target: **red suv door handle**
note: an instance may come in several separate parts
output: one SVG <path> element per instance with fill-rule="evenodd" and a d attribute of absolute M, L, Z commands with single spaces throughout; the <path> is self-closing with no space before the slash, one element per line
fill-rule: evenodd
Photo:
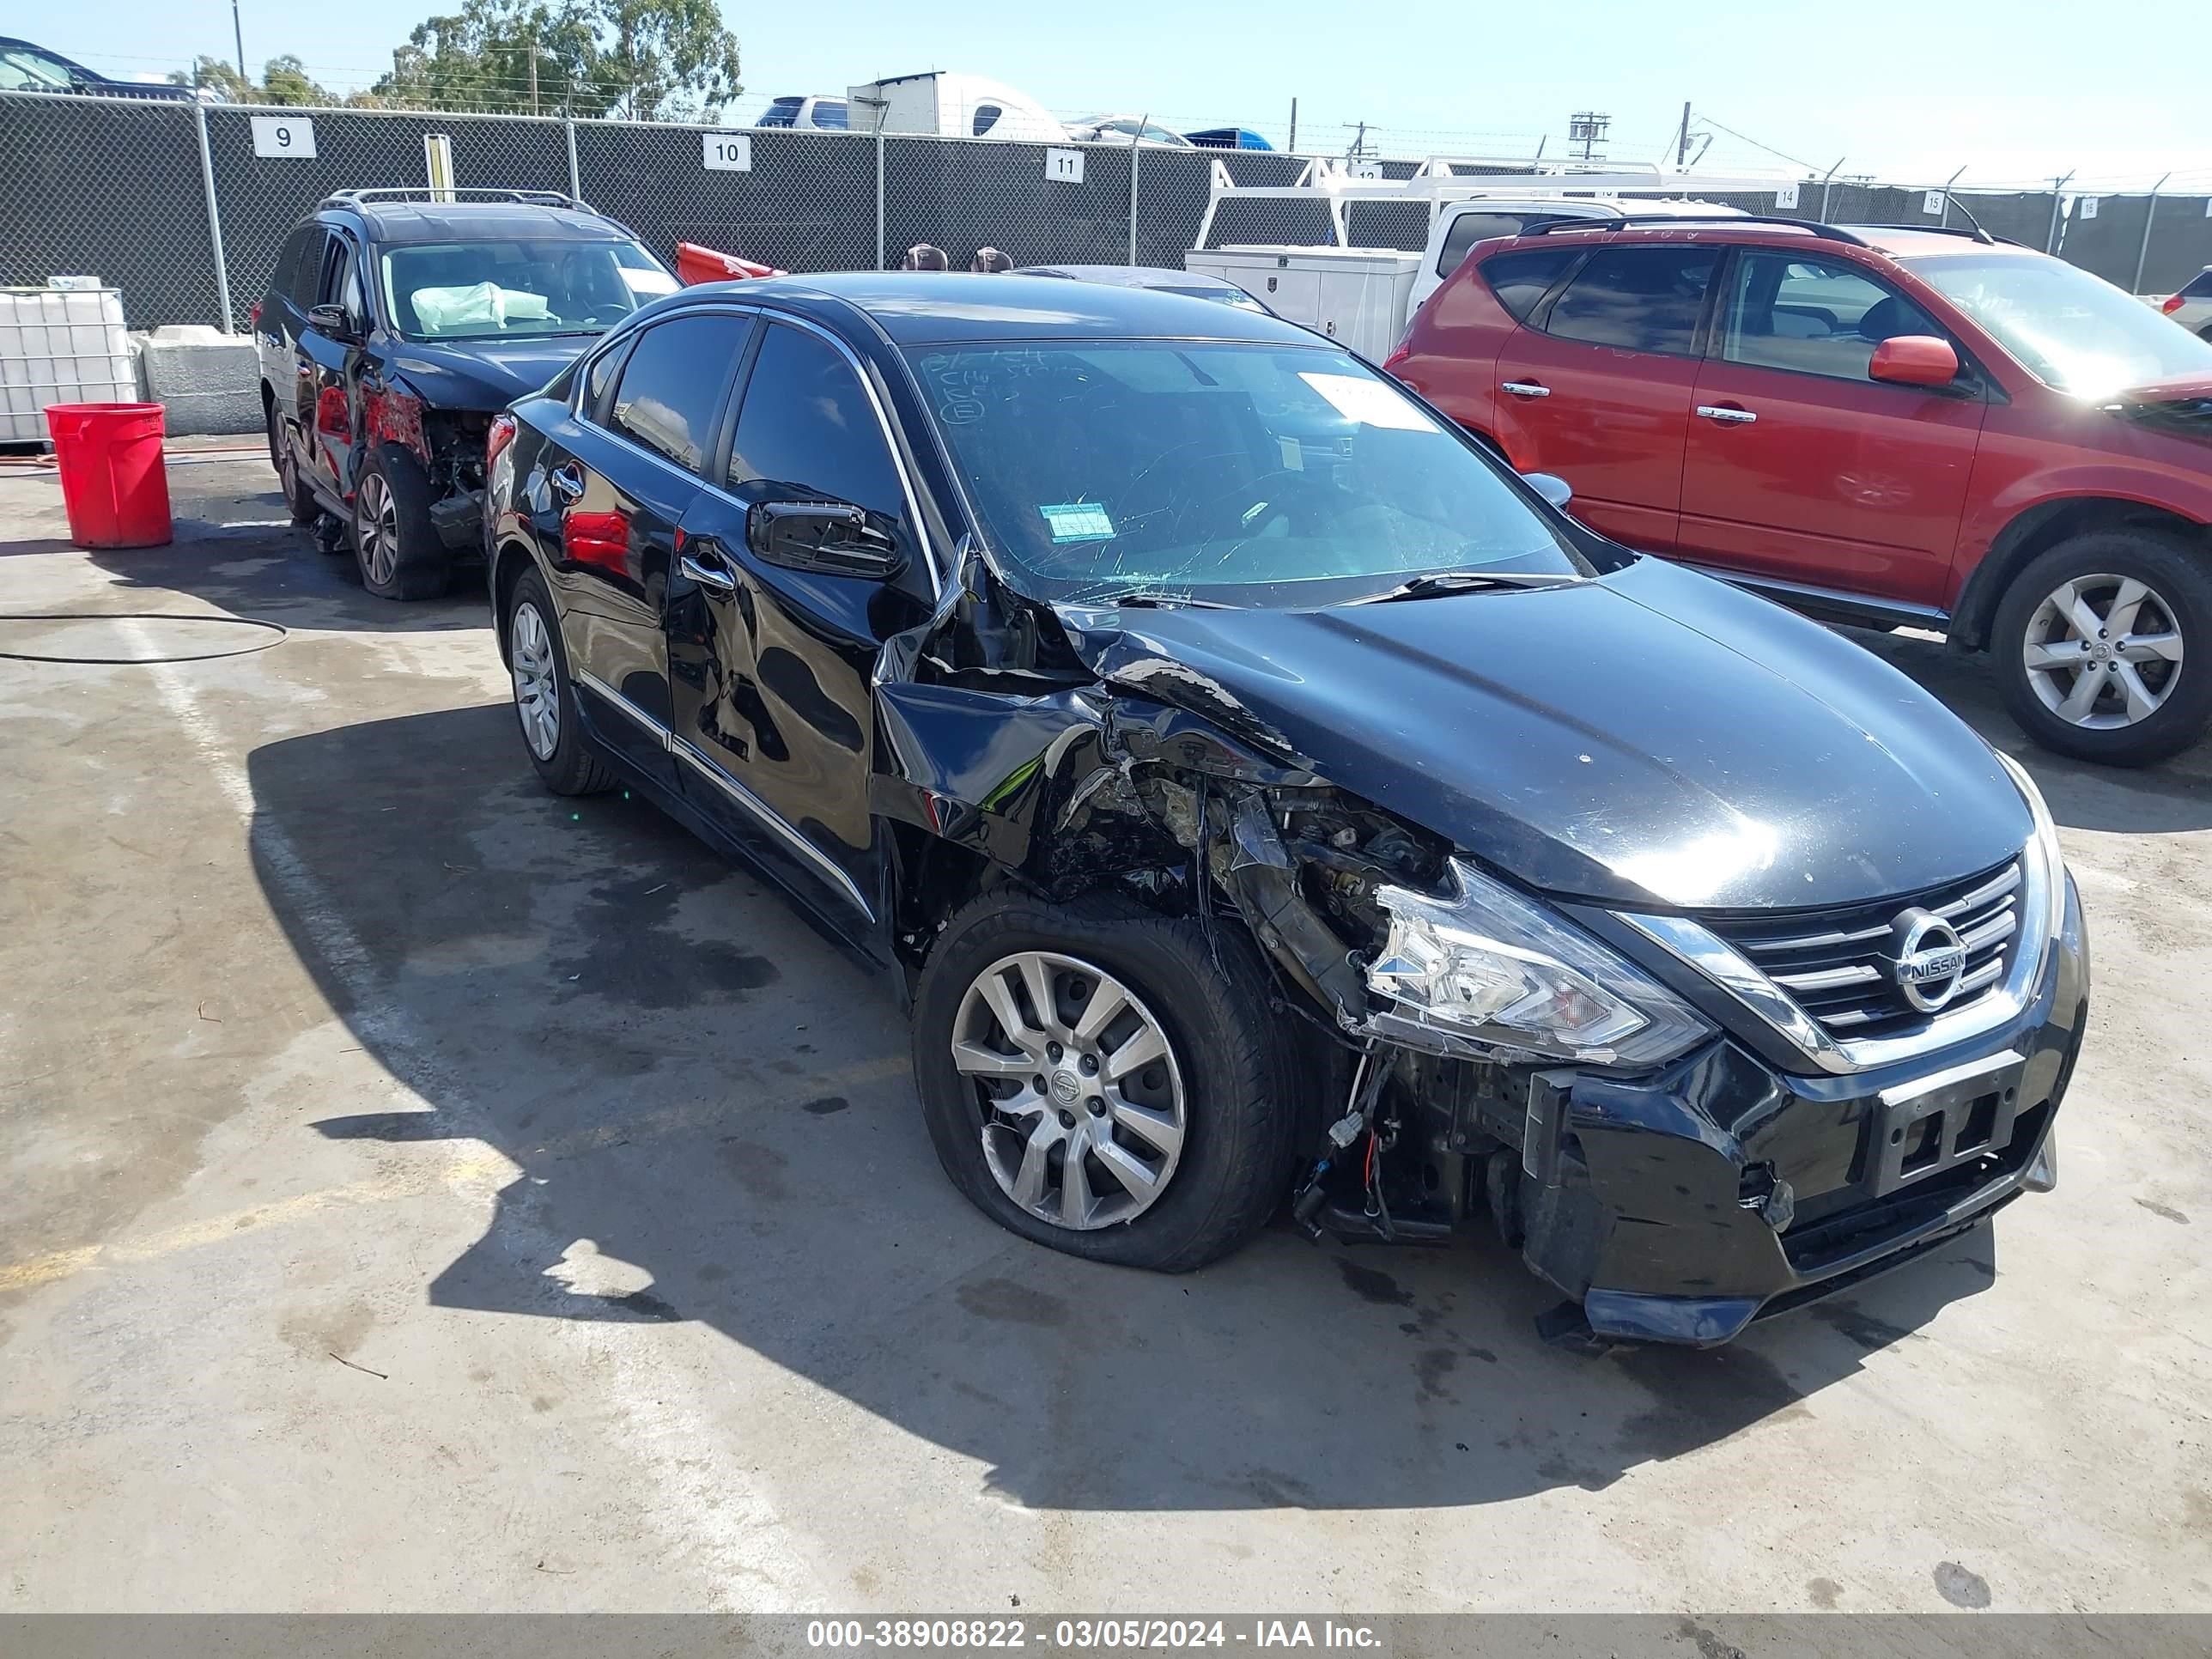
<path fill-rule="evenodd" d="M 1502 389 L 1518 398 L 1531 399 L 1551 396 L 1550 388 L 1534 381 L 1508 381 L 1502 383 Z"/>
<path fill-rule="evenodd" d="M 1742 425 L 1754 422 L 1758 417 L 1755 413 L 1735 404 L 1699 405 L 1694 410 L 1697 415 L 1720 423 Z"/>

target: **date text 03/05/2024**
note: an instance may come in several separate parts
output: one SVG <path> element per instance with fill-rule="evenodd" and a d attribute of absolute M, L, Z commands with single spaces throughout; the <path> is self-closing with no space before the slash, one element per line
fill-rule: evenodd
<path fill-rule="evenodd" d="M 1372 1650 L 1382 1644 L 1375 1628 L 1364 1623 L 1302 1619 L 1024 1618 L 1016 1617 L 810 1620 L 805 1631 L 809 1647 L 827 1649 L 903 1649 L 947 1650 L 1037 1648 L 1041 1649 L 1142 1650 L 1190 1648 L 1328 1649 Z"/>

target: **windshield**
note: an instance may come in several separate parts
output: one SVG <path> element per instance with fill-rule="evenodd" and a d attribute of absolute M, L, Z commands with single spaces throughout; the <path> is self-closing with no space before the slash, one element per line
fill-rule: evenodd
<path fill-rule="evenodd" d="M 2062 391 L 2094 398 L 2176 376 L 2212 373 L 2212 346 L 2110 283 L 2055 258 L 2015 257 L 1948 257 L 1914 260 L 1910 268 L 1973 319 L 2042 381 Z"/>
<path fill-rule="evenodd" d="M 75 79 L 60 62 L 30 48 L 11 47 L 0 50 L 0 89 L 39 91 L 74 89 Z"/>
<path fill-rule="evenodd" d="M 562 240 L 413 244 L 387 247 L 380 261 L 384 298 L 393 325 L 407 338 L 422 342 L 602 332 L 653 299 L 675 291 L 679 284 L 641 246 L 617 241 Z"/>
<path fill-rule="evenodd" d="M 1337 349 L 1143 340 L 918 349 L 912 356 L 933 415 L 992 541 L 1038 596 L 1078 602 L 1138 596 L 1261 606 L 1325 604 L 1387 592 L 1418 574 L 1467 570 L 1573 579 L 1593 570 L 1540 511 L 1462 439 L 1446 431 L 1390 381 Z"/>

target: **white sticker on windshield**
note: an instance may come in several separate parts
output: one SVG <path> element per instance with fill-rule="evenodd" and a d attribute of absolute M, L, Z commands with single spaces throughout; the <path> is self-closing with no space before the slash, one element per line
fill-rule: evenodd
<path fill-rule="evenodd" d="M 1365 425 L 1385 428 L 1432 432 L 1439 429 L 1419 409 L 1387 384 L 1357 376 L 1301 371 L 1299 376 L 1347 419 Z"/>
<path fill-rule="evenodd" d="M 1047 520 L 1055 544 L 1114 538 L 1115 533 L 1109 514 L 1103 506 L 1087 503 L 1040 505 L 1038 511 Z"/>

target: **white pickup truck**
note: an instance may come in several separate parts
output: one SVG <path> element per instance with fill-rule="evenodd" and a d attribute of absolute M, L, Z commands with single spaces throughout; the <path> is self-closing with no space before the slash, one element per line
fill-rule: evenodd
<path fill-rule="evenodd" d="M 1408 179 L 1386 179 L 1356 173 L 1328 160 L 1310 162 L 1293 186 L 1237 185 L 1218 160 L 1197 246 L 1186 255 L 1185 268 L 1231 282 L 1251 293 L 1284 319 L 1313 328 L 1377 362 L 1396 345 L 1413 314 L 1479 241 L 1516 234 L 1539 220 L 1665 214 L 1705 218 L 1741 216 L 1741 209 L 1682 198 L 1692 175 L 1667 175 L 1657 169 L 1560 167 L 1558 171 L 1468 173 L 1456 169 L 1500 165 L 1479 159 L 1431 157 Z M 1328 209 L 1333 240 L 1326 245 L 1206 245 L 1222 202 L 1253 198 L 1320 203 Z M 1428 234 L 1422 252 L 1350 245 L 1351 208 L 1360 203 L 1418 204 L 1428 209 Z M 1774 191 L 1776 179 L 1694 176 L 1703 191 Z M 1654 191 L 1648 199 L 1627 192 Z"/>

